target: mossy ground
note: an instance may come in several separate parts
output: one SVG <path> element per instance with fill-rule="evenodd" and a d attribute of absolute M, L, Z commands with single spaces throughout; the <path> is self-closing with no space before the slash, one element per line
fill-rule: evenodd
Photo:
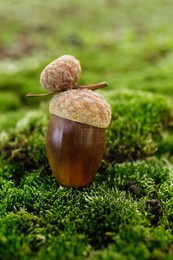
<path fill-rule="evenodd" d="M 8 0 L 2 1 L 0 12 L 1 20 L 0 35 L 0 109 L 1 113 L 0 124 L 0 259 L 86 259 L 90 260 L 115 259 L 173 259 L 173 75 L 173 4 L 171 0 L 144 1 L 130 0 L 105 1 L 101 0 L 88 1 L 66 0 L 34 1 Z M 112 106 L 112 122 L 107 131 L 107 144 L 105 154 L 93 183 L 84 189 L 74 189 L 63 187 L 57 183 L 52 175 L 46 158 L 45 147 L 45 137 L 49 117 L 48 108 L 49 98 L 35 99 L 28 99 L 24 96 L 29 92 L 42 92 L 39 83 L 39 74 L 46 64 L 64 54 L 71 54 L 80 59 L 83 71 L 79 83 L 84 84 L 108 80 L 109 88 L 100 91 Z"/>

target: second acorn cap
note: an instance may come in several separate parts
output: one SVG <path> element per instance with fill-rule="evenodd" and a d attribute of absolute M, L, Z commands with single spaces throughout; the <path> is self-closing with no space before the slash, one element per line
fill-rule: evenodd
<path fill-rule="evenodd" d="M 70 55 L 63 55 L 46 66 L 42 72 L 40 76 L 40 82 L 43 87 L 47 90 L 53 92 L 58 92 L 74 88 L 75 85 L 80 76 L 81 70 L 80 62 L 74 57 Z"/>
<path fill-rule="evenodd" d="M 49 109 L 50 113 L 73 121 L 89 125 L 100 128 L 107 128 L 110 123 L 111 119 L 111 112 L 110 105 L 106 101 L 103 96 L 90 90 L 86 89 L 72 89 L 55 95 L 51 101 Z"/>

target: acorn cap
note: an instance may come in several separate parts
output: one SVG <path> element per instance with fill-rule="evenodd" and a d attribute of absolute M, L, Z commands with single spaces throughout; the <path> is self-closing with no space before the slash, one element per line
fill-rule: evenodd
<path fill-rule="evenodd" d="M 43 87 L 47 90 L 52 92 L 56 92 L 63 91 L 65 90 L 74 88 L 75 85 L 80 76 L 81 70 L 80 62 L 74 57 L 70 55 L 63 55 L 46 66 L 42 72 L 40 76 L 40 82 Z"/>
<path fill-rule="evenodd" d="M 89 125 L 100 128 L 107 128 L 110 123 L 111 119 L 111 112 L 110 105 L 106 101 L 103 96 L 90 90 L 86 89 L 73 89 L 61 93 L 54 96 L 50 103 L 49 110 L 50 113 L 73 121 Z"/>

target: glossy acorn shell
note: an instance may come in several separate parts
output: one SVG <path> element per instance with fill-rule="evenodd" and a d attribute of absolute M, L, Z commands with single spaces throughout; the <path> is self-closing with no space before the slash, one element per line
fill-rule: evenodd
<path fill-rule="evenodd" d="M 47 133 L 46 144 L 46 148 L 48 160 L 52 171 L 57 181 L 61 184 L 65 186 L 72 187 L 83 187 L 91 183 L 97 171 L 104 152 L 105 144 L 105 128 L 99 128 L 76 122 L 58 116 L 52 114 L 49 123 Z"/>

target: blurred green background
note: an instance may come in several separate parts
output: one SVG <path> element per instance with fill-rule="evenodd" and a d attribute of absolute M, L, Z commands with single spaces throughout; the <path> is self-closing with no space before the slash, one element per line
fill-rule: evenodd
<path fill-rule="evenodd" d="M 171 0 L 155 0 L 149 1 L 127 0 L 98 0 L 91 1 L 65 0 L 48 0 L 50 1 L 33 0 L 27 1 L 13 0 L 1 1 L 0 6 L 0 86 L 1 94 L 0 111 L 20 109 L 23 105 L 27 105 L 33 103 L 38 104 L 38 99 L 26 99 L 25 94 L 29 92 L 38 92 L 42 91 L 39 82 L 39 76 L 44 66 L 56 58 L 64 54 L 70 54 L 76 56 L 80 60 L 83 71 L 81 75 L 80 83 L 94 83 L 98 81 L 108 81 L 110 89 L 121 88 L 140 89 L 172 95 L 173 77 L 172 78 L 173 64 L 173 17 L 172 13 L 173 9 L 173 4 Z"/>
<path fill-rule="evenodd" d="M 0 224 L 0 259 L 80 259 L 105 260 L 114 259 L 173 259 L 173 202 L 172 198 L 173 190 L 173 87 L 173 0 L 167 0 L 63 0 L 0 0 L 0 195 Z M 53 60 L 64 54 L 71 54 L 81 61 L 82 73 L 78 83 L 82 85 L 105 81 L 109 82 L 109 87 L 98 91 L 105 96 L 112 108 L 112 122 L 107 131 L 107 145 L 104 159 L 101 164 L 93 184 L 82 191 L 69 189 L 57 184 L 52 175 L 46 159 L 45 146 L 45 138 L 49 115 L 48 108 L 50 97 L 38 98 L 26 98 L 27 93 L 45 93 L 39 82 L 40 74 L 44 67 Z"/>

